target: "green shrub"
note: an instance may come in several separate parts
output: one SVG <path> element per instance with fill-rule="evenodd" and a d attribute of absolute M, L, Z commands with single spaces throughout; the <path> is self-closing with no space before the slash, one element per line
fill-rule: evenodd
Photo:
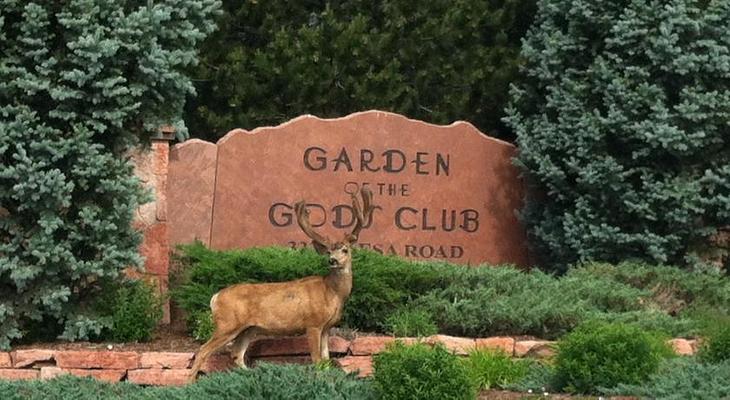
<path fill-rule="evenodd" d="M 91 378 L 83 378 L 64 376 L 45 381 L 0 381 L 0 396 L 7 400 L 104 400 L 108 399 L 151 400 L 156 399 L 185 400 L 221 398 L 231 399 L 244 398 L 248 400 L 314 400 L 376 400 L 370 381 L 357 379 L 337 369 L 319 370 L 311 366 L 281 365 L 272 365 L 264 363 L 253 369 L 234 369 L 228 372 L 212 374 L 199 380 L 194 384 L 181 387 L 150 387 L 146 388 L 125 382 L 115 383 L 100 382 Z"/>
<path fill-rule="evenodd" d="M 296 250 L 275 247 L 228 251 L 212 251 L 198 243 L 180 247 L 179 261 L 184 265 L 179 285 L 172 289 L 172 298 L 191 316 L 208 309 L 211 296 L 219 290 L 234 283 L 284 281 L 311 275 L 328 273 L 324 258 L 309 248 Z M 369 331 L 382 331 L 387 317 L 395 310 L 404 307 L 408 301 L 436 287 L 443 287 L 447 285 L 456 267 L 449 265 L 415 263 L 395 257 L 386 256 L 370 251 L 358 250 L 354 252 L 353 269 L 353 291 L 343 311 L 342 323 L 347 326 Z"/>
<path fill-rule="evenodd" d="M 440 345 L 433 347 L 423 344 L 417 344 L 408 346 L 397 341 L 380 354 L 374 356 L 374 369 L 373 382 L 380 399 L 385 400 L 423 400 L 474 399 L 476 395 L 476 388 L 470 377 L 469 372 L 459 358 Z"/>
<path fill-rule="evenodd" d="M 638 262 L 622 262 L 616 265 L 604 263 L 591 263 L 579 268 L 573 268 L 567 274 L 580 280 L 591 280 L 600 279 L 607 280 L 630 286 L 645 291 L 645 306 L 653 306 L 674 314 L 685 309 L 701 307 L 716 309 L 721 312 L 730 313 L 730 278 L 722 275 L 684 270 L 673 266 L 654 265 Z"/>
<path fill-rule="evenodd" d="M 503 388 L 524 378 L 528 372 L 531 363 L 527 360 L 519 359 L 514 359 L 500 350 L 480 349 L 476 349 L 469 352 L 468 358 L 464 360 L 466 367 L 469 372 L 472 379 L 480 390 L 485 390 L 495 388 Z"/>
<path fill-rule="evenodd" d="M 426 311 L 414 309 L 403 309 L 397 311 L 389 316 L 386 320 L 384 324 L 388 333 L 400 337 L 423 337 L 432 335 L 437 333 L 438 329 L 431 315 Z"/>
<path fill-rule="evenodd" d="M 634 385 L 621 385 L 605 392 L 610 395 L 633 396 L 658 400 L 692 400 L 725 399 L 730 398 L 730 360 L 715 364 L 701 363 L 690 357 L 678 357 L 663 363 L 658 372 L 650 377 L 646 382 Z"/>
<path fill-rule="evenodd" d="M 141 280 L 126 280 L 116 287 L 107 287 L 96 307 L 98 313 L 104 317 L 108 317 L 110 322 L 109 328 L 102 331 L 100 338 L 120 342 L 136 342 L 149 340 L 163 315 L 163 302 L 155 287 Z"/>
<path fill-rule="evenodd" d="M 621 383 L 636 384 L 644 381 L 657 370 L 662 359 L 673 354 L 663 336 L 648 332 L 630 325 L 596 323 L 592 322 L 583 325 L 564 337 L 558 344 L 558 351 L 555 360 L 557 387 L 572 392 L 593 393 L 600 388 L 611 388 Z"/>
<path fill-rule="evenodd" d="M 202 62 L 196 72 L 199 97 L 189 102 L 186 122 L 196 134 L 214 140 L 232 129 L 274 125 L 303 114 L 313 114 L 322 117 L 335 117 L 373 108 L 396 112 L 435 123 L 449 123 L 461 119 L 470 121 L 486 132 L 504 136 L 504 126 L 500 121 L 507 98 L 508 87 L 517 70 L 520 39 L 527 28 L 534 12 L 536 2 L 523 0 L 454 2 L 443 0 L 415 3 L 409 0 L 388 0 L 375 3 L 360 0 L 295 2 L 284 0 L 245 2 L 223 1 L 225 13 L 218 24 L 221 28 L 201 49 Z"/>
<path fill-rule="evenodd" d="M 519 152 L 518 159 L 534 192 L 542 195 L 531 197 L 522 213 L 532 244 L 553 268 L 562 269 L 578 261 L 597 260 L 612 262 L 634 258 L 653 263 L 691 264 L 698 253 L 710 252 L 708 237 L 730 221 L 730 165 L 727 161 L 730 138 L 728 134 L 730 83 L 726 57 L 713 56 L 730 52 L 729 32 L 730 18 L 726 1 L 540 0 L 534 24 L 522 42 L 522 55 L 526 61 L 522 69 L 524 80 L 511 88 L 511 101 L 505 121 L 517 132 Z"/>
<path fill-rule="evenodd" d="M 730 317 L 725 316 L 721 318 L 715 318 L 711 321 L 711 325 L 707 326 L 704 330 L 703 342 L 698 355 L 703 362 L 712 363 L 718 363 L 730 360 Z"/>
<path fill-rule="evenodd" d="M 213 334 L 215 328 L 215 324 L 213 324 L 213 314 L 209 311 L 199 311 L 192 316 L 189 320 L 191 327 L 191 332 L 194 339 L 200 342 L 207 342 Z"/>
<path fill-rule="evenodd" d="M 147 200 L 134 173 L 128 154 L 133 146 L 145 143 L 162 125 L 175 124 L 182 135 L 186 132 L 180 120 L 185 97 L 194 91 L 190 80 L 182 71 L 197 61 L 195 46 L 214 29 L 213 16 L 220 5 L 214 0 L 187 0 L 151 3 L 125 0 L 98 1 L 29 2 L 3 1 L 0 10 L 0 220 L 0 348 L 5 349 L 35 322 L 43 320 L 63 327 L 62 338 L 81 340 L 100 333 L 105 323 L 87 313 L 85 301 L 93 298 L 101 280 L 122 278 L 124 269 L 142 263 L 138 253 L 141 236 L 132 226 L 135 208 Z"/>
<path fill-rule="evenodd" d="M 565 276 L 557 277 L 536 270 L 524 272 L 512 267 L 466 267 L 443 262 L 431 263 L 409 261 L 364 250 L 354 252 L 353 291 L 344 309 L 342 325 L 365 331 L 392 332 L 426 314 L 435 322 L 439 332 L 458 336 L 531 335 L 547 338 L 557 338 L 573 329 L 582 322 L 593 319 L 627 323 L 677 336 L 695 335 L 698 331 L 698 324 L 692 310 L 701 307 L 723 310 L 730 306 L 730 278 L 683 271 L 677 268 L 628 263 L 618 265 L 592 264 L 571 270 Z M 210 297 L 221 288 L 235 283 L 286 280 L 313 274 L 326 274 L 323 258 L 312 251 L 270 248 L 229 251 L 212 251 L 199 244 L 181 247 L 182 274 L 172 296 L 189 315 L 190 329 L 196 329 L 200 322 L 199 313 L 209 312 Z M 400 317 L 393 313 L 411 310 L 418 312 Z M 398 334 L 417 334 L 404 331 Z"/>

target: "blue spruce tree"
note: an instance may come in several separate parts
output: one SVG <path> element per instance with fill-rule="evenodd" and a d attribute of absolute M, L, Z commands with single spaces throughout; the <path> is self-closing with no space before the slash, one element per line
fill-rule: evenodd
<path fill-rule="evenodd" d="M 560 267 L 584 260 L 616 261 L 633 257 L 656 263 L 694 264 L 695 254 L 717 230 L 730 225 L 730 28 L 730 3 L 726 0 L 695 1 L 691 0 L 648 1 L 608 0 L 539 0 L 537 17 L 523 43 L 522 54 L 526 60 L 523 83 L 512 88 L 507 122 L 517 133 L 520 152 L 518 159 L 537 197 L 529 201 L 523 215 L 532 238 L 550 264 Z"/>
<path fill-rule="evenodd" d="M 62 2 L 1 0 L 0 5 L 0 209 L 0 348 L 7 348 L 12 340 L 23 337 L 38 320 L 62 326 L 64 338 L 80 339 L 99 332 L 105 322 L 84 308 L 95 294 L 99 282 L 118 279 L 123 269 L 141 263 L 137 252 L 140 236 L 131 226 L 133 212 L 144 197 L 125 154 L 133 146 L 141 143 L 162 124 L 178 123 L 186 94 L 193 92 L 191 82 L 181 71 L 196 61 L 195 46 L 215 28 L 211 20 L 219 5 L 215 0 L 138 1 L 130 0 L 72 0 Z"/>

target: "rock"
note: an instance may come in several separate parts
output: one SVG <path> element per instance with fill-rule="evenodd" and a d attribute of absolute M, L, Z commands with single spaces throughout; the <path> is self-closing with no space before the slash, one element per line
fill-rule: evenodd
<path fill-rule="evenodd" d="M 140 355 L 135 352 L 120 352 L 98 351 L 58 351 L 55 355 L 57 366 L 63 368 L 75 368 L 86 369 L 93 368 L 116 369 L 134 369 L 139 367 L 139 363 Z"/>
<path fill-rule="evenodd" d="M 178 386 L 186 384 L 190 377 L 190 369 L 154 369 L 139 369 L 129 370 L 127 373 L 127 381 L 133 383 L 137 384 L 161 386 Z"/>
<path fill-rule="evenodd" d="M 211 372 L 215 372 L 224 371 L 229 369 L 235 366 L 235 364 L 230 356 L 231 355 L 225 354 L 217 354 L 210 356 L 203 365 L 201 369 L 206 373 Z"/>
<path fill-rule="evenodd" d="M 287 337 L 259 339 L 252 343 L 247 354 L 253 357 L 280 356 L 287 355 L 309 355 L 309 347 L 307 338 L 303 336 L 297 337 Z M 350 342 L 338 336 L 331 336 L 328 341 L 330 353 L 347 353 Z"/>
<path fill-rule="evenodd" d="M 11 352 L 11 357 L 13 361 L 13 368 L 22 368 L 33 365 L 37 362 L 50 361 L 54 359 L 54 350 L 43 350 L 29 349 L 27 350 L 19 350 Z"/>
<path fill-rule="evenodd" d="M 347 356 L 336 360 L 336 363 L 346 372 L 357 372 L 359 377 L 366 377 L 372 375 L 373 371 L 373 365 L 371 356 Z"/>
<path fill-rule="evenodd" d="M 432 345 L 439 343 L 444 345 L 449 350 L 458 355 L 466 355 L 470 351 L 474 349 L 476 344 L 474 339 L 469 338 L 455 337 L 444 335 L 434 335 L 427 338 L 425 342 Z"/>
<path fill-rule="evenodd" d="M 12 366 L 12 360 L 9 352 L 0 352 L 0 368 L 11 368 Z"/>
<path fill-rule="evenodd" d="M 123 379 L 127 372 L 126 370 L 122 369 L 67 369 L 49 366 L 40 368 L 40 379 L 51 379 L 61 375 L 65 375 L 68 374 L 80 377 L 91 377 L 101 381 L 112 382 L 118 382 Z"/>
<path fill-rule="evenodd" d="M 668 341 L 668 343 L 672 348 L 677 355 L 684 356 L 692 356 L 695 352 L 696 341 L 691 341 L 686 339 L 678 338 L 674 339 Z"/>
<path fill-rule="evenodd" d="M 515 341 L 514 356 L 519 357 L 524 357 L 528 356 L 530 357 L 545 358 L 553 356 L 556 352 L 553 348 L 554 342 L 550 341 L 536 340 L 526 340 L 522 341 Z"/>
<path fill-rule="evenodd" d="M 0 380 L 26 380 L 37 379 L 39 376 L 39 371 L 35 369 L 0 369 Z"/>
<path fill-rule="evenodd" d="M 515 339 L 511 337 L 492 337 L 488 338 L 479 338 L 475 339 L 475 343 L 477 348 L 486 348 L 496 350 L 502 350 L 506 354 L 510 356 L 514 355 L 515 343 Z"/>
<path fill-rule="evenodd" d="M 140 359 L 139 368 L 176 369 L 182 369 L 190 367 L 191 361 L 194 357 L 194 353 L 157 352 L 146 352 L 141 354 Z"/>
<path fill-rule="evenodd" d="M 381 337 L 371 336 L 359 337 L 353 340 L 350 345 L 350 351 L 352 355 L 369 355 L 376 354 L 383 351 L 389 343 L 392 343 L 395 339 L 394 337 L 384 336 Z"/>

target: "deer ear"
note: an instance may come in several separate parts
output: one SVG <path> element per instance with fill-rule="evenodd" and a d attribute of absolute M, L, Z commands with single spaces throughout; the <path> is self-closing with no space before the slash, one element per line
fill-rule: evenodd
<path fill-rule="evenodd" d="M 316 241 L 312 241 L 312 244 L 316 252 L 320 254 L 327 254 L 329 250 L 326 246 L 323 245 Z"/>

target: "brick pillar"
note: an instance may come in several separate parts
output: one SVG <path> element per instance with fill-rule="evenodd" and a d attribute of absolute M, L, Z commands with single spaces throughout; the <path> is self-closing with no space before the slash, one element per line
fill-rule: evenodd
<path fill-rule="evenodd" d="M 140 247 L 140 253 L 145 259 L 143 272 L 129 271 L 130 276 L 142 278 L 156 286 L 165 300 L 163 320 L 164 324 L 170 324 L 170 308 L 167 296 L 169 279 L 170 245 L 167 218 L 167 185 L 169 150 L 169 142 L 174 138 L 174 131 L 168 127 L 164 127 L 158 135 L 152 138 L 151 147 L 146 150 L 139 151 L 133 155 L 135 166 L 135 172 L 146 188 L 152 192 L 153 200 L 141 206 L 137 211 L 135 226 L 143 232 L 143 241 Z"/>

